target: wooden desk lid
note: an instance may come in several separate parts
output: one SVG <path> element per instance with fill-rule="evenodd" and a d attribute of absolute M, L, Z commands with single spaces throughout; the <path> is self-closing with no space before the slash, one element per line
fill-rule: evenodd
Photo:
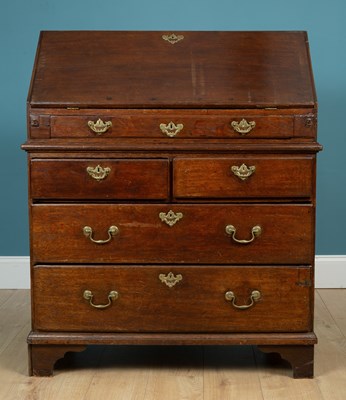
<path fill-rule="evenodd" d="M 174 43 L 163 39 L 163 35 L 169 35 L 173 32 L 70 31 L 50 32 L 41 32 L 39 47 L 28 100 L 32 107 L 128 108 L 254 108 L 277 107 L 310 107 L 315 105 L 316 101 L 308 49 L 306 32 L 174 32 L 176 36 L 184 38 Z"/>

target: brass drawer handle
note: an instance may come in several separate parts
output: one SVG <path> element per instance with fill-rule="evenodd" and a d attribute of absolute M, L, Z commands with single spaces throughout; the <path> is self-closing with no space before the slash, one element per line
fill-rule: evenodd
<path fill-rule="evenodd" d="M 180 123 L 177 124 L 177 125 L 171 121 L 170 123 L 166 124 L 162 123 L 159 125 L 162 132 L 166 134 L 169 137 L 173 137 L 175 136 L 183 129 L 184 125 Z"/>
<path fill-rule="evenodd" d="M 252 242 L 257 237 L 261 235 L 262 231 L 262 230 L 261 226 L 257 225 L 252 228 L 251 232 L 252 236 L 251 239 L 247 240 L 244 240 L 238 239 L 235 237 L 236 233 L 236 228 L 232 225 L 227 225 L 225 228 L 226 233 L 231 236 L 234 241 L 241 244 L 247 244 Z"/>
<path fill-rule="evenodd" d="M 104 168 L 99 165 L 95 166 L 97 167 L 92 167 L 90 166 L 86 168 L 87 173 L 94 179 L 98 181 L 100 181 L 106 178 L 110 172 L 111 170 L 111 168 L 107 167 Z"/>
<path fill-rule="evenodd" d="M 176 276 L 171 272 L 170 271 L 167 275 L 163 274 L 161 274 L 160 273 L 159 278 L 161 282 L 166 284 L 170 289 L 183 279 L 182 275 L 181 274 L 177 274 Z"/>
<path fill-rule="evenodd" d="M 242 119 L 240 122 L 234 121 L 231 122 L 231 125 L 234 130 L 242 135 L 244 135 L 248 133 L 253 129 L 254 129 L 256 125 L 255 121 L 250 121 L 249 123 L 246 119 Z"/>
<path fill-rule="evenodd" d="M 83 298 L 89 301 L 89 304 L 93 307 L 99 309 L 103 309 L 109 307 L 112 303 L 112 301 L 116 300 L 118 297 L 118 292 L 113 290 L 114 291 L 110 291 L 108 295 L 108 303 L 106 304 L 99 304 L 97 305 L 92 302 L 93 297 L 93 293 L 89 290 L 85 290 L 83 294 Z"/>
<path fill-rule="evenodd" d="M 243 181 L 247 179 L 255 172 L 256 168 L 255 166 L 247 166 L 243 163 L 240 167 L 238 166 L 232 166 L 231 169 L 235 176 L 236 176 Z"/>
<path fill-rule="evenodd" d="M 83 229 L 83 234 L 90 239 L 93 243 L 100 244 L 105 244 L 109 242 L 112 238 L 112 237 L 116 235 L 119 231 L 118 227 L 113 225 L 114 226 L 110 226 L 108 230 L 108 238 L 105 240 L 97 240 L 93 239 L 92 234 L 93 236 L 93 231 L 91 227 L 87 226 L 86 225 Z"/>
<path fill-rule="evenodd" d="M 261 293 L 257 290 L 253 290 L 250 297 L 250 304 L 241 305 L 237 305 L 236 302 L 236 297 L 233 291 L 227 291 L 225 294 L 225 299 L 232 302 L 232 306 L 238 309 L 245 310 L 243 309 L 247 309 L 253 306 L 255 302 L 259 301 L 261 297 Z"/>
<path fill-rule="evenodd" d="M 106 132 L 111 126 L 112 128 L 112 122 L 110 121 L 105 121 L 107 122 L 101 121 L 103 120 L 99 118 L 96 122 L 92 121 L 88 121 L 88 125 L 90 129 L 98 135 L 102 135 L 101 134 Z"/>
<path fill-rule="evenodd" d="M 159 214 L 159 218 L 160 218 L 162 222 L 164 222 L 171 227 L 176 224 L 179 220 L 183 218 L 183 213 L 179 212 L 175 213 L 171 210 L 167 213 L 161 212 Z"/>

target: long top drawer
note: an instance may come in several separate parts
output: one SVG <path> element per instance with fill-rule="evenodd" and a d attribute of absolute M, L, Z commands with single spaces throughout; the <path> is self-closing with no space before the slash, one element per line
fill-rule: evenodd
<path fill-rule="evenodd" d="M 310 138 L 315 136 L 316 130 L 316 117 L 313 109 L 281 110 L 186 110 L 90 110 L 51 110 L 33 109 L 30 113 L 29 129 L 31 138 L 80 139 L 87 139 L 96 138 L 100 140 L 105 140 L 121 138 L 144 138 L 176 140 L 181 139 L 286 139 L 298 137 Z"/>

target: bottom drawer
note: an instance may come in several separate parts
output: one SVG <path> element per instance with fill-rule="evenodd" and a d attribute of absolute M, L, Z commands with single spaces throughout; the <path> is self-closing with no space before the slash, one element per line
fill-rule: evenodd
<path fill-rule="evenodd" d="M 312 297 L 311 276 L 311 267 L 277 266 L 273 267 L 223 266 L 164 266 L 36 266 L 33 271 L 34 330 L 100 332 L 274 332 L 311 331 L 311 301 Z"/>

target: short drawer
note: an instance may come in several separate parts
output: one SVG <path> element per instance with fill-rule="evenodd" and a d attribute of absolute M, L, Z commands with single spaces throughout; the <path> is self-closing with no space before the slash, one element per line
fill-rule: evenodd
<path fill-rule="evenodd" d="M 266 267 L 256 266 L 252 267 L 240 266 L 235 267 L 197 266 L 184 267 L 178 266 L 79 266 L 35 266 L 34 271 L 33 301 L 34 307 L 34 329 L 52 331 L 113 332 L 281 332 L 311 331 L 310 307 L 312 303 L 311 267 Z"/>
<path fill-rule="evenodd" d="M 31 207 L 32 225 L 32 254 L 34 262 L 85 263 L 161 263 L 246 264 L 311 264 L 313 260 L 313 249 L 314 209 L 312 205 L 254 205 L 250 204 L 246 205 L 128 204 L 80 204 L 76 205 L 36 204 Z"/>
<path fill-rule="evenodd" d="M 31 197 L 35 199 L 161 199 L 167 199 L 169 195 L 169 161 L 164 159 L 82 159 L 65 159 L 61 160 L 55 159 L 33 159 L 30 166 L 31 186 Z"/>
<path fill-rule="evenodd" d="M 104 113 L 96 110 L 94 114 L 84 115 L 53 115 L 50 122 L 51 126 L 50 137 L 55 138 L 75 138 L 80 137 L 91 138 L 96 137 L 105 139 L 122 137 L 135 138 L 168 138 L 173 139 L 198 138 L 288 138 L 295 135 L 295 119 L 294 115 L 269 114 L 265 112 L 256 113 L 252 110 L 214 112 L 216 111 L 206 111 L 183 110 L 166 112 L 154 111 L 136 111 L 121 110 Z"/>
<path fill-rule="evenodd" d="M 173 164 L 174 184 L 173 194 L 175 198 L 226 198 L 230 199 L 251 198 L 310 198 L 313 193 L 314 171 L 314 156 L 308 156 L 296 157 L 292 156 L 254 156 L 210 158 L 176 158 Z"/>

